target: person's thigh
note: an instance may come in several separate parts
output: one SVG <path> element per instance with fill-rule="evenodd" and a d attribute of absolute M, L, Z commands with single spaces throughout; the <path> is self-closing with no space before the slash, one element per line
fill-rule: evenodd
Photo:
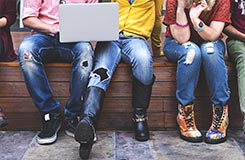
<path fill-rule="evenodd" d="M 21 64 L 25 61 L 29 61 L 32 60 L 40 62 L 51 61 L 49 60 L 55 59 L 54 41 L 53 40 L 50 36 L 42 34 L 33 34 L 35 35 L 28 36 L 23 40 L 19 47 L 18 52 L 19 59 Z"/>
<path fill-rule="evenodd" d="M 148 44 L 144 39 L 138 38 L 129 38 L 124 40 L 123 39 L 122 48 L 122 57 L 123 61 L 131 66 L 132 70 L 133 76 L 143 83 L 143 84 L 148 85 L 152 83 L 153 75 L 153 63 L 152 56 L 149 45 Z"/>
<path fill-rule="evenodd" d="M 113 75 L 116 68 L 120 62 L 121 58 L 121 50 L 119 46 L 119 41 L 112 41 L 108 42 L 98 42 L 95 49 L 95 54 L 94 65 L 93 70 L 91 74 L 89 84 L 88 86 L 96 86 L 106 90 L 109 85 L 111 79 Z"/>

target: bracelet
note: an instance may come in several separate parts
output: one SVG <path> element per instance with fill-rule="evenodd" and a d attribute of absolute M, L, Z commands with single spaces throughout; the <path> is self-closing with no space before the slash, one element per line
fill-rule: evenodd
<path fill-rule="evenodd" d="M 183 25 L 180 24 L 175 21 L 175 25 L 181 28 L 184 28 L 189 26 L 188 21 L 187 24 Z"/>
<path fill-rule="evenodd" d="M 198 33 L 199 33 L 204 30 L 204 28 L 207 26 L 205 24 L 197 30 L 195 31 Z"/>

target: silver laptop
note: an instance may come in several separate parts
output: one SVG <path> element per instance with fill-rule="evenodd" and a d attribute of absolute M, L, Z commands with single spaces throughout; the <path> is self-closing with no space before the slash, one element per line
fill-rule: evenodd
<path fill-rule="evenodd" d="M 110 2 L 111 3 L 94 3 L 72 4 L 63 4 L 59 5 L 60 32 L 60 42 L 68 42 L 89 41 L 109 41 L 118 39 L 119 24 L 118 9 L 118 3 L 114 3 Z"/>

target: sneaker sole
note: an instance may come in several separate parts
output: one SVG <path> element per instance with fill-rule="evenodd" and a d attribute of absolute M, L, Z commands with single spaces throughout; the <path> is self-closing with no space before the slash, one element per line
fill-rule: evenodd
<path fill-rule="evenodd" d="M 57 139 L 57 134 L 61 127 L 61 124 L 60 124 L 55 133 L 52 137 L 45 138 L 41 138 L 37 136 L 36 141 L 37 139 L 37 143 L 42 145 L 46 144 L 50 144 L 54 143 Z"/>
<path fill-rule="evenodd" d="M 66 135 L 67 135 L 73 138 L 75 137 L 74 133 L 70 132 L 67 130 L 65 130 Z"/>
<path fill-rule="evenodd" d="M 70 132 L 67 130 L 65 130 L 66 135 L 71 136 L 69 137 L 75 138 L 75 137 L 74 133 Z M 97 137 L 95 136 L 93 140 L 94 144 L 97 140 Z"/>

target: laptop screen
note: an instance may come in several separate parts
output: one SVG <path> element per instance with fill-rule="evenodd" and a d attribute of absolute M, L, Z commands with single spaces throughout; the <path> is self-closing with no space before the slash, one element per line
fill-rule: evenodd
<path fill-rule="evenodd" d="M 84 3 L 80 4 L 61 4 L 59 7 L 60 31 L 60 42 L 68 42 L 89 41 L 109 41 L 118 39 L 119 22 L 118 11 L 118 3 Z"/>

